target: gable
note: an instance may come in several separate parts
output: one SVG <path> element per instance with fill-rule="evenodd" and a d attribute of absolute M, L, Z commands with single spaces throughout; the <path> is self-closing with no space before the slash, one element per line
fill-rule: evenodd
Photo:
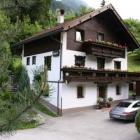
<path fill-rule="evenodd" d="M 109 9 L 97 15 L 90 19 L 78 24 L 75 26 L 68 29 L 67 28 L 68 36 L 68 49 L 80 50 L 81 43 L 75 42 L 75 31 L 78 29 L 84 30 L 85 34 L 85 40 L 91 40 L 96 41 L 98 32 L 104 33 L 105 39 L 106 42 L 110 42 L 118 44 L 123 46 L 127 46 L 129 51 L 133 50 L 139 47 L 139 45 L 136 39 L 135 38 L 129 31 L 124 24 L 123 20 L 120 18 L 116 11 L 111 10 L 113 9 Z M 75 46 L 77 47 L 74 47 Z"/>
<path fill-rule="evenodd" d="M 88 21 L 93 19 L 94 18 L 99 18 L 102 23 L 107 26 L 110 27 L 111 30 L 113 30 L 113 35 L 116 35 L 118 39 L 119 38 L 120 38 L 119 40 L 124 43 L 128 46 L 128 50 L 133 50 L 139 47 L 139 45 L 136 39 L 135 38 L 129 31 L 124 24 L 123 21 L 118 14 L 112 5 L 111 4 L 106 6 L 105 6 L 102 8 L 96 10 L 85 15 L 66 22 L 62 24 L 59 24 L 53 27 L 52 28 L 35 35 L 24 40 L 15 45 L 15 47 L 16 47 L 20 45 L 29 43 L 39 39 L 44 38 L 53 34 L 60 32 L 72 30 L 78 26 Z"/>

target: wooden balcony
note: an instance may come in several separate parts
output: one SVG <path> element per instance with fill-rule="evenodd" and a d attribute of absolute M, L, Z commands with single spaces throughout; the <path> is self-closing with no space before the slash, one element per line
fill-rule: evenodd
<path fill-rule="evenodd" d="M 114 44 L 108 42 L 104 42 L 90 41 L 86 41 L 82 44 L 82 48 L 84 52 L 85 51 L 88 54 L 92 54 L 98 57 L 102 57 L 117 58 L 124 58 L 125 56 L 125 47 L 120 45 Z"/>
<path fill-rule="evenodd" d="M 72 68 L 64 68 L 62 69 L 63 73 L 63 80 L 69 82 L 67 83 L 72 82 L 87 82 L 104 83 L 120 82 L 124 81 L 122 82 L 131 82 L 140 81 L 140 73 L 133 72 L 121 71 L 117 71 L 113 70 L 115 71 L 107 70 L 96 70 L 85 68 L 78 68 L 74 67 Z"/>

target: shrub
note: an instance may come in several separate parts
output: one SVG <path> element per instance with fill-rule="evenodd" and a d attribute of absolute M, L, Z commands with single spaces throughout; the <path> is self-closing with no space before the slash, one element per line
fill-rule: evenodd
<path fill-rule="evenodd" d="M 135 124 L 138 131 L 140 134 L 140 111 L 139 111 L 136 116 Z"/>

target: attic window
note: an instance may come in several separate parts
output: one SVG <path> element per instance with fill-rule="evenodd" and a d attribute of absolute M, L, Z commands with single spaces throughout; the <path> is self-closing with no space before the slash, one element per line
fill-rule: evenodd
<path fill-rule="evenodd" d="M 97 33 L 97 40 L 100 41 L 104 41 L 104 34 L 102 33 Z"/>
<path fill-rule="evenodd" d="M 82 30 L 76 30 L 76 41 L 80 42 L 84 41 L 84 31 Z"/>

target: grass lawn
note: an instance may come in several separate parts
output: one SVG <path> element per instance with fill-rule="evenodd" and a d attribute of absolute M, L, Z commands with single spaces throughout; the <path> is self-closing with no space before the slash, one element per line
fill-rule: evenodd
<path fill-rule="evenodd" d="M 16 129 L 16 130 L 20 130 L 25 129 L 35 128 L 39 125 L 37 121 L 35 120 L 21 119 L 17 122 Z M 57 115 L 50 111 L 45 107 L 41 103 L 37 102 L 34 107 L 41 112 L 47 115 L 54 117 L 58 116 Z M 31 110 L 32 111 L 27 111 L 29 112 L 25 114 L 29 114 L 31 119 L 33 117 L 37 114 L 36 112 Z"/>
<path fill-rule="evenodd" d="M 134 53 L 136 52 L 131 53 L 133 52 L 129 52 L 128 55 L 128 71 L 131 71 L 140 72 L 140 55 L 139 57 L 138 59 L 138 54 Z"/>
<path fill-rule="evenodd" d="M 56 114 L 52 112 L 39 102 L 38 102 L 35 104 L 35 108 L 41 112 L 45 114 L 50 116 L 54 117 L 58 116 Z"/>

